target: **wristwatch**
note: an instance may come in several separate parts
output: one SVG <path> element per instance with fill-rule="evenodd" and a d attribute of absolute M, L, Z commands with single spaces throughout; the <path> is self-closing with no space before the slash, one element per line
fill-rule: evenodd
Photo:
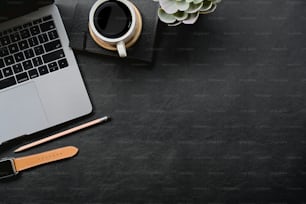
<path fill-rule="evenodd" d="M 21 171 L 37 166 L 64 159 L 72 157 L 76 155 L 78 151 L 79 150 L 75 147 L 71 146 L 67 146 L 67 147 L 60 148 L 40 153 L 28 156 L 23 157 L 0 160 L 0 179 L 11 177 L 16 175 Z"/>

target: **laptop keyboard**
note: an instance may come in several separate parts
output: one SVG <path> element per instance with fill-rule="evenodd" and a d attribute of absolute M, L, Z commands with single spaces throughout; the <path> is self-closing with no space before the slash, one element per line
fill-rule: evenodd
<path fill-rule="evenodd" d="M 64 68 L 68 67 L 68 63 L 63 50 L 52 16 L 50 15 L 1 32 L 0 33 L 0 90 L 45 75 Z"/>

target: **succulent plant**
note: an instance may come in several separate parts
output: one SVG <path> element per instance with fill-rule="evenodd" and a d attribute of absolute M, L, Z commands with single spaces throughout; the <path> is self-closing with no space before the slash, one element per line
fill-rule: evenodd
<path fill-rule="evenodd" d="M 197 20 L 198 19 L 200 14 L 205 14 L 214 12 L 216 8 L 218 3 L 222 1 L 220 0 L 153 0 L 159 2 L 160 6 L 158 13 L 160 20 L 169 25 L 172 26 L 178 25 L 182 23 L 187 24 L 194 24 Z"/>

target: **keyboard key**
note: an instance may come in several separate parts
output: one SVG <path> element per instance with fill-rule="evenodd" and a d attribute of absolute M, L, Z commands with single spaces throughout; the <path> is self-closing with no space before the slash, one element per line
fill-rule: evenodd
<path fill-rule="evenodd" d="M 0 89 L 2 89 L 15 85 L 16 83 L 15 77 L 13 76 L 14 77 L 10 77 L 3 80 L 0 80 Z"/>
<path fill-rule="evenodd" d="M 23 71 L 22 65 L 20 64 L 16 64 L 12 66 L 13 70 L 15 74 L 19 73 Z"/>
<path fill-rule="evenodd" d="M 40 57 L 35 57 L 37 58 L 33 58 L 32 60 L 34 67 L 37 67 L 43 64 L 42 58 Z"/>
<path fill-rule="evenodd" d="M 44 63 L 48 63 L 64 57 L 65 57 L 64 51 L 63 50 L 59 50 L 57 51 L 56 51 L 46 54 L 42 56 L 43 58 Z"/>
<path fill-rule="evenodd" d="M 3 75 L 6 77 L 12 76 L 13 75 L 13 71 L 11 67 L 6 67 L 8 68 L 5 68 L 1 71 L 3 71 Z"/>
<path fill-rule="evenodd" d="M 23 28 L 27 28 L 32 26 L 32 22 L 29 22 L 25 24 L 24 23 Z"/>
<path fill-rule="evenodd" d="M 44 53 L 44 50 L 42 46 L 41 45 L 34 48 L 34 50 L 36 55 L 40 55 Z"/>
<path fill-rule="evenodd" d="M 20 33 L 22 39 L 25 39 L 30 37 L 30 33 L 28 29 L 24 29 L 26 30 L 22 30 Z"/>
<path fill-rule="evenodd" d="M 31 79 L 35 78 L 39 76 L 38 71 L 36 69 L 32 69 L 28 71 L 29 76 Z"/>
<path fill-rule="evenodd" d="M 18 32 L 15 32 L 17 33 L 12 33 L 14 34 L 10 35 L 11 42 L 16 42 L 20 40 L 20 36 Z"/>
<path fill-rule="evenodd" d="M 62 69 L 66 67 L 68 67 L 68 63 L 66 59 L 61 59 L 63 60 L 59 60 L 58 63 L 60 68 Z"/>
<path fill-rule="evenodd" d="M 4 46 L 10 44 L 10 40 L 8 36 L 3 36 L 5 37 L 0 38 L 1 45 Z"/>
<path fill-rule="evenodd" d="M 12 29 L 15 31 L 19 30 L 18 29 L 18 26 L 17 26 Z"/>
<path fill-rule="evenodd" d="M 44 65 L 38 68 L 38 70 L 40 75 L 44 75 L 48 73 L 49 73 L 48 69 L 46 65 Z"/>
<path fill-rule="evenodd" d="M 4 60 L 6 65 L 8 66 L 14 63 L 14 59 L 13 56 L 7 56 L 9 57 L 5 57 Z"/>
<path fill-rule="evenodd" d="M 5 67 L 4 60 L 0 58 L 0 68 L 1 68 Z"/>
<path fill-rule="evenodd" d="M 18 43 L 20 50 L 23 50 L 29 48 L 28 42 L 25 40 L 22 41 Z"/>
<path fill-rule="evenodd" d="M 4 57 L 8 55 L 9 55 L 9 51 L 8 51 L 7 47 L 3 47 L 1 48 L 0 49 L 0 57 Z"/>
<path fill-rule="evenodd" d="M 29 80 L 29 78 L 26 72 L 22 72 L 24 73 L 18 74 L 16 76 L 17 82 L 20 83 L 24 82 L 25 81 Z"/>
<path fill-rule="evenodd" d="M 57 39 L 59 37 L 57 31 L 55 30 L 48 32 L 49 39 L 52 40 Z"/>
<path fill-rule="evenodd" d="M 23 64 L 22 62 L 24 70 L 28 70 L 32 68 L 33 68 L 33 66 L 31 60 L 26 60 L 28 61 L 24 61 Z"/>
<path fill-rule="evenodd" d="M 16 53 L 14 56 L 16 62 L 19 62 L 24 60 L 25 59 L 24 56 L 22 52 L 18 52 L 20 53 Z"/>
<path fill-rule="evenodd" d="M 17 26 L 13 28 L 13 31 L 18 31 L 22 29 L 22 28 L 21 24 L 20 26 Z"/>
<path fill-rule="evenodd" d="M 29 39 L 28 40 L 30 46 L 33 47 L 39 44 L 37 37 L 33 36 L 35 37 L 33 37 Z"/>
<path fill-rule="evenodd" d="M 33 23 L 34 24 L 38 24 L 42 22 L 42 19 L 36 19 L 38 20 L 34 20 Z"/>
<path fill-rule="evenodd" d="M 15 53 L 19 51 L 18 45 L 15 43 L 8 46 L 8 47 L 11 54 Z"/>
<path fill-rule="evenodd" d="M 36 25 L 37 26 L 33 26 L 30 28 L 30 32 L 32 36 L 34 36 L 40 33 L 39 27 Z"/>
<path fill-rule="evenodd" d="M 0 79 L 4 78 L 3 77 L 2 71 L 0 69 Z"/>
<path fill-rule="evenodd" d="M 34 57 L 34 53 L 32 49 L 31 48 L 29 49 L 24 51 L 24 56 L 25 54 L 26 59 L 30 59 L 30 58 Z"/>
<path fill-rule="evenodd" d="M 45 32 L 51 30 L 55 28 L 54 22 L 53 21 L 50 21 L 40 24 L 40 28 L 42 32 Z"/>
<path fill-rule="evenodd" d="M 55 72 L 53 71 L 59 70 L 58 66 L 56 62 L 51 62 L 53 63 L 49 63 L 48 66 L 50 72 Z"/>
<path fill-rule="evenodd" d="M 40 43 L 44 43 L 48 41 L 48 37 L 46 33 L 42 33 L 44 34 L 40 34 L 38 37 Z"/>
<path fill-rule="evenodd" d="M 52 15 L 48 15 L 48 16 L 43 17 L 43 21 L 47 21 L 52 19 Z"/>
<path fill-rule="evenodd" d="M 55 50 L 62 47 L 61 44 L 60 40 L 56 40 L 45 44 L 44 45 L 46 52 L 48 52 L 54 50 Z"/>

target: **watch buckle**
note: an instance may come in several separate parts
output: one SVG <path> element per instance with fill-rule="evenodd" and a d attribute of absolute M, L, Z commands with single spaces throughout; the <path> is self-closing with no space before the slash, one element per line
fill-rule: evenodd
<path fill-rule="evenodd" d="M 10 158 L 7 158 L 0 160 L 0 180 L 3 179 L 4 179 L 15 176 L 19 173 L 16 170 L 15 166 L 14 159 Z"/>

